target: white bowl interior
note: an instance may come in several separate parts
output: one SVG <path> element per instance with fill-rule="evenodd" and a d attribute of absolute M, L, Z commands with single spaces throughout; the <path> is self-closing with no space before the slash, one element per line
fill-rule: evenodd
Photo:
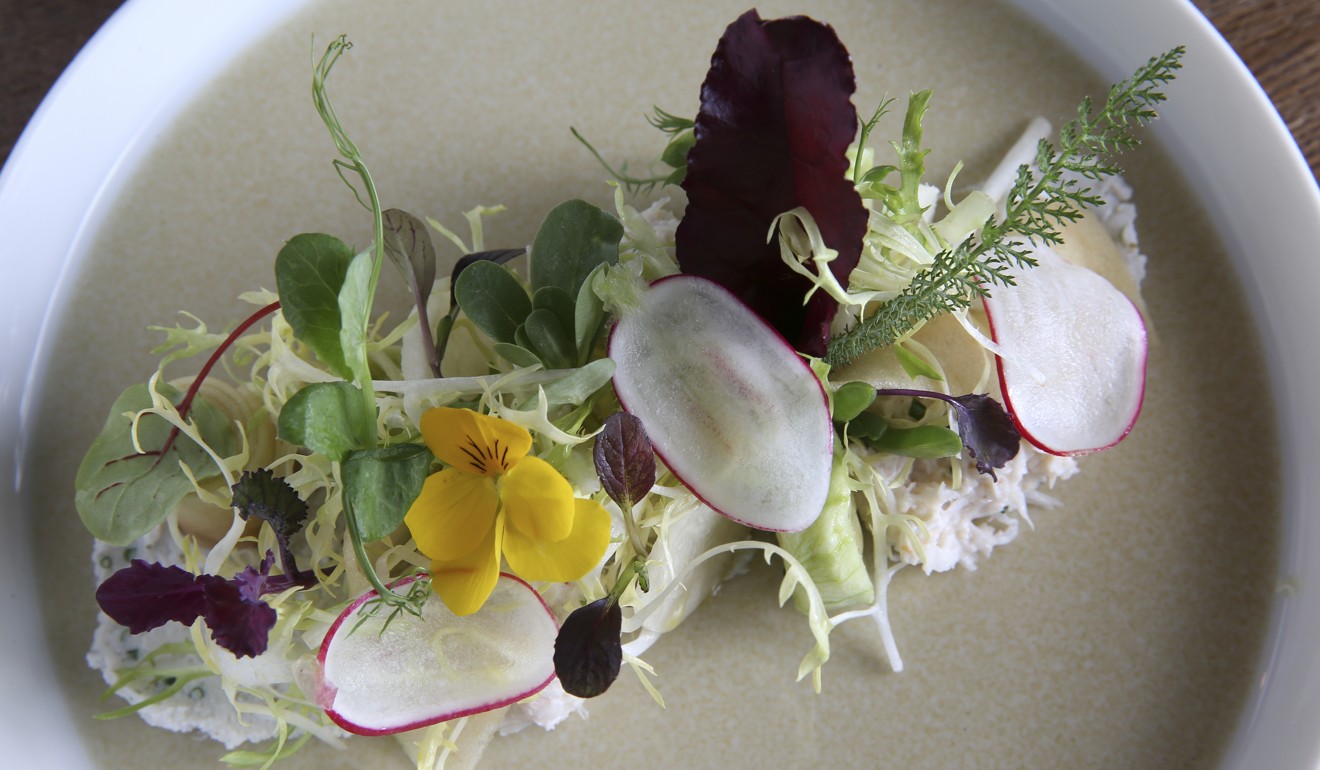
<path fill-rule="evenodd" d="M 31 694 L 6 710 L 0 734 L 19 766 L 91 767 L 117 729 L 88 729 L 86 704 L 65 694 L 71 672 L 56 671 L 49 632 L 38 603 L 85 590 L 82 570 L 72 570 L 72 585 L 52 586 L 44 579 L 59 571 L 37 562 L 52 550 L 32 548 L 34 532 L 52 532 L 47 524 L 33 524 L 36 511 L 71 511 L 67 493 L 33 487 L 33 462 L 52 455 L 33 451 L 34 444 L 49 445 L 51 400 L 68 400 L 72 414 L 101 416 L 105 403 L 73 404 L 85 388 L 68 380 L 70 350 L 80 355 L 103 343 L 92 340 L 69 346 L 63 300 L 88 294 L 86 270 L 103 280 L 115 272 L 96 262 L 92 247 L 127 243 L 110 218 L 125 209 L 125 196 L 144 194 L 142 178 L 164 185 L 158 167 L 161 142 L 189 142 L 194 155 L 226 146 L 224 134 L 208 135 L 197 117 L 196 84 L 219 81 L 222 98 L 232 98 L 232 86 L 271 62 L 268 44 L 255 58 L 245 51 L 270 31 L 283 29 L 283 40 L 306 41 L 306 29 L 281 27 L 298 9 L 246 0 L 200 11 L 163 0 L 134 0 L 118 13 L 81 55 L 41 110 L 0 179 L 0 230 L 22 258 L 22 276 L 0 286 L 7 330 L 0 394 L 4 398 L 3 433 L 16 450 L 0 460 L 14 487 L 4 489 L 6 515 L 24 536 L 0 540 L 7 616 L 29 621 L 2 623 L 3 677 L 13 691 Z M 1221 366 L 1230 371 L 1238 360 L 1269 367 L 1258 379 L 1277 404 L 1278 425 L 1231 426 L 1277 438 L 1282 499 L 1269 496 L 1284 512 L 1279 538 L 1278 596 L 1263 629 L 1242 644 L 1263 649 L 1259 662 L 1236 686 L 1246 702 L 1236 733 L 1222 746 L 1224 768 L 1315 768 L 1320 746 L 1311 726 L 1320 723 L 1320 643 L 1320 604 L 1306 599 L 1317 591 L 1320 536 L 1304 515 L 1320 509 L 1319 451 L 1320 405 L 1304 400 L 1304 386 L 1320 378 L 1320 355 L 1307 337 L 1320 325 L 1320 307 L 1309 302 L 1303 280 L 1320 242 L 1320 193 L 1281 123 L 1243 67 L 1188 3 L 1133 0 L 1113 4 L 1019 0 L 1015 3 L 1037 18 L 1108 79 L 1121 77 L 1146 56 L 1181 42 L 1190 46 L 1186 65 L 1155 133 L 1207 215 L 1188 224 L 1215 227 L 1260 329 L 1261 352 L 1226 347 Z M 302 229 L 329 228 L 352 219 L 356 210 L 327 170 L 328 151 L 311 110 L 289 110 L 300 119 L 287 130 L 308 147 L 268 151 L 297 178 L 305 166 L 321 177 L 288 193 L 316 201 L 315 212 L 272 217 L 235 237 L 240 251 L 260 249 Z M 539 131 L 557 131 L 577 116 L 599 116 L 605 102 L 623 101 L 595 123 L 603 133 L 620 113 L 639 117 L 654 98 L 663 106 L 691 108 L 702 63 L 668 61 L 665 66 L 684 73 L 660 93 L 619 90 L 580 94 L 550 121 L 522 132 L 540 143 Z M 231 307 L 227 296 L 209 299 L 153 297 L 152 308 L 134 308 L 136 285 L 96 287 L 130 318 L 106 320 L 110 328 L 140 329 L 148 323 L 168 323 L 155 306 L 187 307 L 223 325 Z M 406 76 L 383 69 L 394 65 L 369 32 L 339 73 L 345 94 L 371 93 L 372 78 Z M 134 349 L 87 379 L 121 380 L 149 364 L 145 351 Z M 587 160 L 578 155 L 550 172 L 588 189 L 595 179 Z M 959 92 L 958 71 L 931 69 L 936 92 L 956 102 L 976 98 Z M 978 582 L 1023 566 L 1016 544 L 976 574 Z M 251 272 L 267 258 L 263 253 L 247 259 L 231 283 L 245 287 L 271 283 L 265 272 Z M 558 190 L 535 190 L 502 198 L 530 216 Z M 428 178 L 390 160 L 405 196 L 427 188 Z M 604 713 L 555 741 L 592 741 L 592 729 L 609 730 L 611 715 Z M 325 24 L 347 4 L 327 4 L 312 14 L 319 41 L 340 30 Z M 858 72 L 868 97 L 932 83 L 867 83 L 873 72 Z M 359 141 L 369 148 L 374 138 L 391 135 L 387 119 L 362 121 Z M 949 127 L 944 141 L 974 147 L 975 127 Z M 491 33 L 492 45 L 515 61 L 518 38 Z M 173 291 L 180 279 L 148 273 L 154 295 Z M 309 48 L 302 42 L 278 67 L 303 66 Z M 482 188 L 482 175 L 462 171 L 453 178 L 455 185 Z M 899 48 L 897 70 L 910 69 L 919 52 Z M 1219 451 L 1233 453 L 1235 432 L 1225 427 L 1212 435 L 1228 439 Z M 497 114 L 500 99 L 493 95 L 471 112 Z M 867 655 L 865 644 L 849 640 L 840 655 Z M 1048 531 L 1024 534 L 1020 544 L 1039 537 L 1038 554 L 1050 541 Z M 947 579 L 928 598 L 955 601 Z M 545 88 L 566 89 L 565 76 L 547 72 Z M 618 141 L 626 147 L 646 147 L 635 130 Z M 673 34 L 707 34 L 696 19 Z M 678 640 L 672 657 L 702 653 Z M 656 26 L 632 30 L 637 39 L 654 39 Z M 75 540 L 70 559 L 82 560 L 86 544 Z M 1005 95 L 1030 108 L 1031 93 Z M 87 132 L 88 109 L 98 116 L 96 132 Z M 508 751 L 533 751 L 520 736 Z M 729 633 L 712 617 L 706 633 Z M 652 720 L 677 718 L 671 710 L 649 714 Z M 924 658 L 927 670 L 941 665 L 937 654 Z M 618 40 L 607 51 L 628 51 L 627 40 Z M 255 182 L 248 196 L 271 196 Z M 970 167 L 991 162 L 986 148 Z M 455 203 L 476 204 L 472 195 L 458 194 Z M 1120 465 L 1098 469 L 1126 478 Z M 58 506 L 44 503 L 48 493 L 62 496 Z M 846 38 L 870 27 L 840 29 Z M 1237 329 L 1233 341 L 1257 339 Z M 811 11 L 829 20 L 831 7 Z M 150 341 L 140 337 L 130 344 L 144 349 Z M 784 662 L 767 658 L 764 671 Z M 551 141 L 551 150 L 573 149 Z M 637 18 L 655 18 L 636 8 Z M 509 174 L 508 166 L 487 173 Z M 917 3 L 902 8 L 918 14 Z"/>

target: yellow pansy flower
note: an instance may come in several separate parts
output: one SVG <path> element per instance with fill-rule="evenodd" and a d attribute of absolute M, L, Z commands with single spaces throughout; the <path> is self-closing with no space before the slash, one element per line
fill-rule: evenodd
<path fill-rule="evenodd" d="M 424 413 L 420 421 L 423 439 L 435 456 L 449 466 L 428 477 L 404 519 L 420 551 L 431 559 L 431 586 L 454 614 L 467 616 L 481 607 L 497 582 L 503 555 L 512 571 L 527 580 L 562 582 L 580 579 L 598 563 L 610 539 L 610 515 L 598 502 L 576 498 L 569 482 L 545 460 L 528 454 L 532 444 L 531 433 L 515 423 L 466 409 L 434 408 Z"/>

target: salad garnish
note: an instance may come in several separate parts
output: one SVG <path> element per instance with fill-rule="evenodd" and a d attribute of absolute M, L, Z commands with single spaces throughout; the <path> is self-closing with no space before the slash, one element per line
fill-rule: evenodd
<path fill-rule="evenodd" d="M 925 183 L 923 129 L 932 93 L 911 95 L 892 164 L 880 164 L 869 142 L 891 100 L 861 121 L 851 102 L 855 80 L 847 51 L 831 27 L 804 17 L 764 21 L 752 10 L 731 24 L 717 46 L 694 120 L 657 109 L 649 121 L 667 137 L 656 175 L 615 174 L 612 208 L 570 199 L 549 210 L 528 248 L 488 248 L 485 223 L 502 209 L 483 205 L 464 213 L 469 235 L 382 203 L 364 158 L 332 108 L 326 81 L 350 43 L 340 36 L 314 65 L 312 100 L 339 153 L 332 164 L 372 218 L 373 241 L 362 250 L 326 233 L 295 234 L 274 257 L 274 287 L 241 297 L 257 309 L 226 336 L 205 326 L 168 328 L 158 371 L 120 395 L 78 472 L 76 507 L 96 541 L 103 621 L 96 640 L 112 688 L 133 704 L 110 715 L 149 709 L 190 686 L 197 699 L 226 699 L 243 727 L 225 742 L 271 740 L 266 750 L 230 752 L 231 764 L 268 766 L 313 737 L 336 744 L 348 733 L 406 736 L 410 753 L 428 770 L 460 747 L 470 716 L 539 703 L 564 714 L 605 693 L 627 665 L 662 703 L 642 655 L 755 553 L 783 563 L 778 599 L 802 612 L 812 641 L 796 672 L 820 690 L 833 628 L 860 617 L 873 620 L 893 669 L 903 668 L 886 610 L 891 577 L 909 564 L 931 572 L 969 563 L 1012 538 L 1034 491 L 1074 472 L 1073 455 L 1122 438 L 1135 420 L 1145 363 L 1144 320 L 1131 296 L 1083 299 L 1101 276 L 1051 278 L 1066 300 L 1042 301 L 1022 276 L 1039 262 L 1053 275 L 1063 228 L 1101 206 L 1099 186 L 1118 173 L 1112 156 L 1135 145 L 1132 129 L 1151 120 L 1180 64 L 1181 47 L 1151 59 L 1095 108 L 1085 99 L 1055 143 L 1043 140 L 1003 187 L 954 195 L 956 170 L 940 188 Z M 1030 381 L 1041 357 L 1063 354 L 987 324 L 986 316 L 1043 307 L 1060 336 L 1122 314 L 1107 342 L 1133 364 L 1088 375 L 1135 397 L 1114 408 L 1070 409 L 1083 388 Z M 411 293 L 411 309 L 399 323 L 372 311 L 383 264 L 390 263 Z M 640 210 L 624 194 L 681 185 L 688 207 L 677 220 L 660 200 Z M 167 380 L 165 368 L 208 353 L 195 377 Z M 1064 424 L 1063 412 L 1092 416 L 1101 428 Z M 1027 365 L 1005 375 L 1004 357 Z M 203 717 L 180 727 L 211 729 Z"/>

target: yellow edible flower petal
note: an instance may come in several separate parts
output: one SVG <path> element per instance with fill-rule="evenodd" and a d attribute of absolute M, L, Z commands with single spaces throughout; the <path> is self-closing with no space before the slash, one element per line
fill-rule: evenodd
<path fill-rule="evenodd" d="M 510 528 L 531 539 L 544 542 L 553 542 L 565 539 L 573 529 L 574 495 L 570 483 L 547 462 L 535 456 L 525 458 L 507 472 L 502 480 L 500 491 Z"/>
<path fill-rule="evenodd" d="M 500 501 L 494 480 L 450 468 L 428 476 L 421 492 L 411 505 L 404 519 L 420 551 L 432 559 L 449 561 L 468 554 L 486 538 L 495 521 Z"/>
<path fill-rule="evenodd" d="M 532 437 L 526 429 L 512 422 L 465 409 L 440 407 L 427 410 L 420 419 L 420 426 L 424 441 L 436 457 L 452 467 L 468 473 L 491 477 L 504 473 L 525 457 L 532 444 Z"/>
<path fill-rule="evenodd" d="M 433 560 L 431 566 L 432 588 L 455 615 L 464 616 L 474 613 L 482 606 L 491 593 L 498 579 L 504 522 L 501 515 L 488 532 L 486 538 L 468 554 L 451 561 Z"/>
<path fill-rule="evenodd" d="M 556 542 L 539 541 L 523 536 L 515 527 L 507 527 L 502 549 L 511 569 L 520 576 L 529 580 L 564 582 L 580 579 L 598 564 L 610 540 L 611 520 L 609 513 L 599 504 L 592 500 L 576 499 L 572 530 L 566 538 Z"/>

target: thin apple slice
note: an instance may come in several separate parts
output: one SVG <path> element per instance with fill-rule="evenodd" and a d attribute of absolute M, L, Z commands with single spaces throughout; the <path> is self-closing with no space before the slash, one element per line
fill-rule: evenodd
<path fill-rule="evenodd" d="M 359 598 L 340 615 L 325 637 L 318 655 L 320 675 L 315 698 L 332 720 L 347 731 L 361 735 L 388 735 L 498 708 L 536 694 L 554 679 L 553 650 L 559 627 L 552 613 L 536 591 L 513 575 L 501 574 L 490 597 L 479 612 L 463 617 L 454 615 L 433 592 L 424 604 L 421 618 L 402 612 L 385 623 L 391 614 L 387 609 L 370 616 L 359 616 L 358 609 L 377 595 L 373 591 Z"/>
<path fill-rule="evenodd" d="M 804 359 L 770 326 L 725 289 L 708 280 L 682 274 L 655 282 L 643 293 L 639 305 L 625 310 L 611 332 L 609 354 L 616 364 L 614 387 L 623 407 L 643 421 L 656 451 L 671 471 L 709 506 L 734 521 L 765 531 L 799 531 L 810 525 L 822 511 L 828 492 L 834 434 L 823 387 Z"/>
<path fill-rule="evenodd" d="M 1000 384 L 1007 408 L 1023 437 L 1044 451 L 1059 455 L 1080 455 L 1105 449 L 1121 441 L 1130 431 L 1139 414 L 1144 393 L 1147 346 L 1146 328 L 1142 315 L 1132 301 L 1097 273 L 1066 261 L 1044 245 L 1033 252 L 1039 266 L 1013 272 L 1016 286 L 996 286 L 984 303 L 992 336 L 1002 350 L 998 363 Z"/>

